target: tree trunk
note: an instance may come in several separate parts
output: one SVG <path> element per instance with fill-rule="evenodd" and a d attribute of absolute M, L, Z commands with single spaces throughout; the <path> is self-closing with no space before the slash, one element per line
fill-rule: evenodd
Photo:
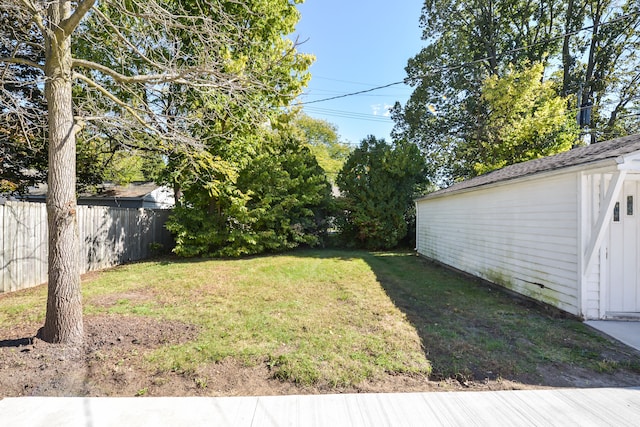
<path fill-rule="evenodd" d="M 565 31 L 563 42 L 562 52 L 563 74 L 563 83 L 561 96 L 566 97 L 570 94 L 571 73 L 573 64 L 573 59 L 570 50 L 570 42 L 571 34 L 574 30 L 574 26 L 572 23 L 574 19 L 574 0 L 568 0 L 566 14 L 564 31 Z"/>
<path fill-rule="evenodd" d="M 592 13 L 591 18 L 593 26 L 588 54 L 588 60 L 586 67 L 584 82 L 585 93 L 583 93 L 581 109 L 586 107 L 593 102 L 594 90 L 594 75 L 596 68 L 596 53 L 599 48 L 600 42 L 599 38 L 600 24 L 603 12 L 601 2 L 598 0 L 595 5 L 595 9 L 592 9 Z M 587 126 L 591 127 L 591 119 Z"/>
<path fill-rule="evenodd" d="M 70 15 L 71 2 L 62 0 L 50 3 L 48 11 L 48 32 L 46 36 L 45 81 L 45 94 L 48 106 L 49 158 L 47 206 L 49 239 L 48 268 L 48 294 L 45 324 L 38 334 L 42 339 L 52 343 L 81 344 L 84 338 L 79 267 L 79 247 L 76 208 L 76 156 L 75 133 L 72 99 L 72 70 L 71 37 L 59 29 L 58 24 Z"/>

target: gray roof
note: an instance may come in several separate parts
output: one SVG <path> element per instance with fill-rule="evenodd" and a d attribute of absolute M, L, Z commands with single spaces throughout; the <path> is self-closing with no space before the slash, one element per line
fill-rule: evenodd
<path fill-rule="evenodd" d="M 126 198 L 131 199 L 142 199 L 149 194 L 161 187 L 153 182 L 134 182 L 123 186 L 110 183 L 103 183 L 98 186 L 100 191 L 98 193 L 92 192 L 85 192 L 78 194 L 78 198 L 86 199 L 90 198 L 95 199 Z M 47 194 L 48 188 L 47 183 L 42 183 L 34 187 L 29 189 L 28 196 L 45 198 Z"/>
<path fill-rule="evenodd" d="M 429 194 L 423 197 L 433 197 L 468 189 L 510 180 L 543 172 L 557 170 L 564 168 L 592 163 L 608 159 L 613 159 L 640 150 L 640 135 L 632 135 L 586 146 L 578 147 L 562 153 L 512 165 L 463 181 L 454 184 L 448 187 Z"/>

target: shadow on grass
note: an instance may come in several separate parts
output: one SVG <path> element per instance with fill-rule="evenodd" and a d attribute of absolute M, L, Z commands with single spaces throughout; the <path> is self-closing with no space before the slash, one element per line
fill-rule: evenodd
<path fill-rule="evenodd" d="M 620 376 L 628 376 L 630 381 L 640 382 L 640 358 L 623 346 L 606 340 L 578 321 L 541 308 L 531 302 L 519 299 L 418 257 L 412 252 L 382 252 L 376 253 L 335 249 L 297 250 L 277 255 L 264 255 L 226 261 L 243 263 L 248 259 L 268 257 L 324 258 L 347 261 L 362 260 L 367 264 L 390 300 L 404 315 L 419 337 L 425 357 L 433 367 L 431 380 L 454 378 L 460 382 L 506 379 L 528 384 L 550 386 L 605 386 L 630 385 L 619 381 Z M 185 259 L 171 257 L 156 261 L 162 265 L 207 262 L 209 258 Z M 618 377 L 604 378 L 610 374 Z"/>
<path fill-rule="evenodd" d="M 432 363 L 435 378 L 454 378 L 460 381 L 507 379 L 530 384 L 549 386 L 590 386 L 618 385 L 618 381 L 628 375 L 631 382 L 638 381 L 638 354 L 619 344 L 604 338 L 567 313 L 507 293 L 480 280 L 475 280 L 428 261 L 411 253 L 375 253 L 365 257 L 389 297 L 413 325 L 421 338 L 426 356 Z"/>
<path fill-rule="evenodd" d="M 578 320 L 557 310 L 549 310 L 531 301 L 516 297 L 480 281 L 472 279 L 421 258 L 410 252 L 378 252 L 328 250 L 324 251 L 298 251 L 297 256 L 334 257 L 342 259 L 362 258 L 371 268 L 387 295 L 415 329 L 422 343 L 424 354 L 433 366 L 432 380 L 453 378 L 461 382 L 505 379 L 533 385 L 552 386 L 604 386 L 628 385 L 640 380 L 640 360 L 637 353 L 618 343 L 605 339 Z"/>

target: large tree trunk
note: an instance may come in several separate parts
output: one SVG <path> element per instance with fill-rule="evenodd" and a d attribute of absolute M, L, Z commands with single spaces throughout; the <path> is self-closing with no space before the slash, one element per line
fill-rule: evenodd
<path fill-rule="evenodd" d="M 76 155 L 75 134 L 72 99 L 72 62 L 70 37 L 58 28 L 58 24 L 70 15 L 71 1 L 55 1 L 50 4 L 48 11 L 49 31 L 47 35 L 45 72 L 46 78 L 45 91 L 48 107 L 49 139 L 49 165 L 47 207 L 49 238 L 48 273 L 48 298 L 45 324 L 39 335 L 43 340 L 54 343 L 79 344 L 84 340 L 79 267 L 79 251 L 76 208 Z"/>

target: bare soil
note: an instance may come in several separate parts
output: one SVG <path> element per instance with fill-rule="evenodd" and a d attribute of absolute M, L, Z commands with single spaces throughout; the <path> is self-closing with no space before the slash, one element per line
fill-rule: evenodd
<path fill-rule="evenodd" d="M 453 378 L 437 381 L 421 376 L 389 375 L 375 381 L 369 381 L 350 388 L 334 388 L 321 384 L 311 387 L 304 387 L 274 379 L 266 362 L 248 366 L 229 360 L 208 365 L 195 372 L 151 372 L 145 356 L 159 346 L 182 343 L 194 339 L 198 333 L 198 326 L 141 317 L 109 316 L 86 316 L 85 321 L 85 345 L 81 348 L 71 348 L 46 343 L 34 337 L 39 325 L 26 325 L 8 330 L 0 328 L 0 397 L 21 396 L 216 396 L 380 392 L 395 392 L 522 389 L 560 387 L 639 386 L 640 374 L 624 370 L 617 370 L 612 373 L 597 373 L 569 365 L 544 366 L 534 378 L 457 380 Z"/>

